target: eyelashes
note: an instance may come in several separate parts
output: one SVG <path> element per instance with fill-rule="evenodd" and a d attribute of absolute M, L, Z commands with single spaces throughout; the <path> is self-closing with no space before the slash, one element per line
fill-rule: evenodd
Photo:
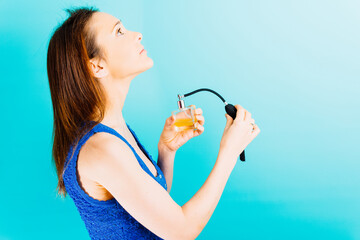
<path fill-rule="evenodd" d="M 116 32 L 118 34 L 119 32 L 122 36 L 123 35 L 125 34 L 122 32 L 120 27 L 119 27 Z"/>

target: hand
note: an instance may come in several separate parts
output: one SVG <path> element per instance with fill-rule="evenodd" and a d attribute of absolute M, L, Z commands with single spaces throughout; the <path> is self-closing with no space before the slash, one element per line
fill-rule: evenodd
<path fill-rule="evenodd" d="M 235 119 L 231 119 L 233 118 L 227 114 L 225 114 L 227 121 L 221 141 L 220 145 L 220 149 L 235 157 L 235 161 L 239 155 L 254 138 L 260 133 L 260 129 L 258 127 L 255 123 L 255 119 L 251 118 L 251 113 L 239 105 L 235 105 L 237 111 Z M 250 124 L 253 123 L 254 125 Z"/>
<path fill-rule="evenodd" d="M 166 119 L 165 125 L 160 137 L 160 140 L 158 146 L 170 152 L 175 152 L 190 139 L 194 137 L 198 136 L 202 134 L 204 130 L 204 124 L 205 120 L 202 114 L 203 113 L 201 108 L 196 109 L 194 104 L 190 106 L 194 106 L 195 110 L 195 126 L 198 130 L 192 129 L 181 131 L 176 131 L 174 123 L 176 122 L 173 115 Z"/>

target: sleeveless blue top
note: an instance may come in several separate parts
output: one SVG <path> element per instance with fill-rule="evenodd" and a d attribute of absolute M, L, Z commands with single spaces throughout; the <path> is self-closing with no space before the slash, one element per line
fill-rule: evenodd
<path fill-rule="evenodd" d="M 64 166 L 66 167 L 63 176 L 64 184 L 67 192 L 73 200 L 86 227 L 89 234 L 90 238 L 98 240 L 103 239 L 111 240 L 116 239 L 163 239 L 156 235 L 140 223 L 134 218 L 119 204 L 115 198 L 106 201 L 94 199 L 83 190 L 78 181 L 77 175 L 78 175 L 76 166 L 79 152 L 83 144 L 96 132 L 106 132 L 115 135 L 125 142 L 131 149 L 135 155 L 138 162 L 142 168 L 147 173 L 167 191 L 167 184 L 163 173 L 157 164 L 139 141 L 136 135 L 127 123 L 126 125 L 134 137 L 139 147 L 150 160 L 157 170 L 157 176 L 154 176 L 140 157 L 126 139 L 119 134 L 116 130 L 101 123 L 98 123 L 86 134 L 81 138 L 72 157 L 71 156 L 73 148 L 73 145 L 71 146 Z"/>

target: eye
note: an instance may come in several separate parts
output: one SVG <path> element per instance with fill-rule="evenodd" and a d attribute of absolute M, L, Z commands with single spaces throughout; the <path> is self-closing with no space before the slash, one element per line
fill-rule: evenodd
<path fill-rule="evenodd" d="M 122 36 L 123 35 L 125 34 L 122 32 L 120 27 L 119 27 L 116 32 L 118 34 L 119 32 Z"/>

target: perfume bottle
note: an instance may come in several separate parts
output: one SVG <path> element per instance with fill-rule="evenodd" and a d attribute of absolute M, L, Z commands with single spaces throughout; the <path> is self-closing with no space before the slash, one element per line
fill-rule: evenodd
<path fill-rule="evenodd" d="M 177 102 L 179 110 L 172 111 L 172 115 L 173 115 L 175 119 L 175 123 L 174 123 L 176 131 L 182 131 L 190 129 L 192 129 L 196 130 L 195 124 L 197 120 L 196 121 L 195 114 L 195 108 L 194 106 L 190 106 L 186 107 L 185 106 L 184 100 L 182 100 L 183 95 L 178 94 L 178 96 L 179 100 Z"/>

